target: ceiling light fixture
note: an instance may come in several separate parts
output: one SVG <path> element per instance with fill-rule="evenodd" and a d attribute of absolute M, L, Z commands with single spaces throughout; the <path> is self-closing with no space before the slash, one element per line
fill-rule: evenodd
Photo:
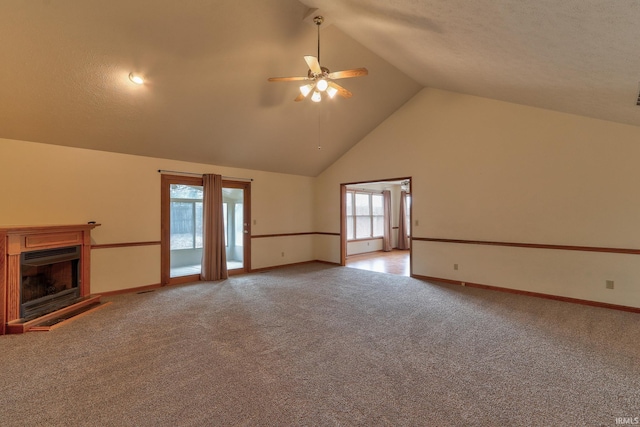
<path fill-rule="evenodd" d="M 331 86 L 329 86 L 326 90 L 327 95 L 328 93 L 329 98 L 333 99 L 334 97 L 338 92 L 339 91 L 335 88 Z"/>
<path fill-rule="evenodd" d="M 129 76 L 130 81 L 134 83 L 134 84 L 141 85 L 144 83 L 144 79 L 140 76 L 136 74 L 132 73 L 130 73 Z"/>
<path fill-rule="evenodd" d="M 324 79 L 321 79 L 317 81 L 316 86 L 319 91 L 324 91 L 326 90 L 328 86 L 328 82 Z"/>
<path fill-rule="evenodd" d="M 327 68 L 320 65 L 320 27 L 324 20 L 323 16 L 314 16 L 313 21 L 317 28 L 317 56 L 306 55 L 304 59 L 309 68 L 306 76 L 282 77 L 272 77 L 267 80 L 271 82 L 310 81 L 313 83 L 300 86 L 300 94 L 293 100 L 299 102 L 307 98 L 309 94 L 313 92 L 312 101 L 319 102 L 323 99 L 322 92 L 328 93 L 329 98 L 333 98 L 337 94 L 345 98 L 350 98 L 353 94 L 343 87 L 335 83 L 335 80 L 369 75 L 367 68 L 359 68 L 340 71 L 332 72 Z"/>
<path fill-rule="evenodd" d="M 305 97 L 311 92 L 314 86 L 313 84 L 309 84 L 301 86 L 300 85 L 300 90 L 301 94 Z"/>

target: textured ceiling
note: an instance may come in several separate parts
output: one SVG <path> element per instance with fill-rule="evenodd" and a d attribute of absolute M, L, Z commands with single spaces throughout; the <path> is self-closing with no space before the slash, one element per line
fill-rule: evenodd
<path fill-rule="evenodd" d="M 302 0 L 307 5 L 322 4 L 322 9 L 335 18 L 333 22 L 347 34 L 391 63 L 418 82 L 426 86 L 634 125 L 640 125 L 640 107 L 636 106 L 640 77 L 640 1 L 636 0 L 541 0 L 533 1 L 511 0 Z"/>
<path fill-rule="evenodd" d="M 424 86 L 433 87 L 640 126 L 640 107 L 636 106 L 640 77 L 640 2 L 628 0 L 604 1 L 576 0 L 524 2 L 520 0 L 286 0 L 193 0 L 182 2 L 163 0 L 33 0 L 0 2 L 0 137 L 311 176 L 325 169 Z M 359 67 L 369 68 L 369 76 L 341 81 L 355 96 L 319 104 L 292 102 L 297 93 L 297 83 L 268 83 L 267 76 L 305 75 L 307 68 L 302 55 L 316 54 L 316 27 L 302 19 L 310 7 L 318 7 L 329 21 L 322 28 L 322 64 L 333 71 Z M 133 86 L 126 77 L 133 70 L 148 78 L 144 86 Z"/>
<path fill-rule="evenodd" d="M 267 83 L 268 76 L 305 76 L 308 68 L 302 56 L 317 54 L 317 28 L 313 23 L 302 21 L 308 8 L 296 0 L 217 0 L 164 1 L 152 0 L 33 0 L 0 2 L 0 137 L 261 170 L 316 176 L 422 88 L 419 84 L 330 24 L 322 27 L 322 64 L 333 71 L 366 66 L 371 75 L 340 81 L 355 94 L 352 99 L 337 99 L 324 103 L 294 102 L 300 83 Z M 145 75 L 147 83 L 136 87 L 127 79 L 131 70 Z"/>

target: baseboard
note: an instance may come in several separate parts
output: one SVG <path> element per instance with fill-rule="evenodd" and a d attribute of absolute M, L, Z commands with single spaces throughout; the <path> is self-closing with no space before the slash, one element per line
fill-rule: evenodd
<path fill-rule="evenodd" d="M 346 258 L 352 257 L 356 257 L 362 255 L 368 255 L 378 253 L 389 254 L 389 253 L 398 251 L 407 252 L 410 250 L 408 249 L 398 249 L 397 247 L 393 247 L 391 251 L 385 251 L 381 249 L 353 254 L 348 254 L 347 253 Z"/>
<path fill-rule="evenodd" d="M 139 293 L 146 292 L 164 287 L 178 286 L 182 284 L 162 286 L 160 283 L 149 285 L 104 292 L 100 292 L 100 295 L 104 297 L 133 293 Z M 339 267 L 341 264 L 332 262 L 320 260 L 311 260 L 302 262 L 279 265 L 254 269 L 247 273 L 242 273 L 245 274 L 257 273 L 291 266 L 308 264 L 313 263 L 321 263 Z M 192 282 L 188 282 L 187 284 Z"/>
<path fill-rule="evenodd" d="M 547 299 L 571 303 L 591 306 L 630 312 L 636 313 L 640 313 L 640 308 L 620 305 L 600 302 L 560 296 L 508 288 L 475 283 L 428 276 L 416 275 L 412 274 L 411 277 L 421 280 L 433 282 L 438 282 L 452 284 L 489 290 Z"/>
<path fill-rule="evenodd" d="M 294 263 L 285 264 L 273 266 L 254 269 L 252 269 L 250 273 L 256 273 L 268 271 L 281 268 L 294 266 L 301 265 L 316 263 L 321 263 L 330 265 L 335 266 L 340 266 L 340 264 L 332 262 L 320 260 L 312 260 L 310 261 L 306 261 Z"/>
<path fill-rule="evenodd" d="M 103 292 L 99 293 L 103 296 L 111 296 L 123 294 L 143 292 L 160 288 L 163 286 L 159 283 L 155 284 L 138 287 L 133 288 L 129 288 L 113 291 Z"/>
<path fill-rule="evenodd" d="M 321 263 L 333 266 L 341 266 L 341 264 L 339 263 L 327 261 L 321 260 L 315 260 L 310 262 L 315 263 Z"/>

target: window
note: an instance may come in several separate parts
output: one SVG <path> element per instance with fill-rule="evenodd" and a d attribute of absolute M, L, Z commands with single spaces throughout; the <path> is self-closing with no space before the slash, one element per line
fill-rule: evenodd
<path fill-rule="evenodd" d="M 228 242 L 229 242 L 228 235 L 228 208 L 228 203 L 224 202 L 223 203 L 223 217 L 224 229 L 225 247 L 229 248 L 228 247 L 229 245 Z"/>
<path fill-rule="evenodd" d="M 347 239 L 349 240 L 382 237 L 384 232 L 384 203 L 382 194 L 356 191 L 347 191 L 345 203 L 347 219 Z"/>
<path fill-rule="evenodd" d="M 235 206 L 235 247 L 242 247 L 244 244 L 243 238 L 244 240 L 243 220 L 244 216 L 243 215 L 243 203 L 237 203 L 236 201 Z"/>
<path fill-rule="evenodd" d="M 170 189 L 170 250 L 183 249 L 189 249 L 202 248 L 202 230 L 203 206 L 202 202 L 203 194 L 202 186 L 196 186 L 176 184 L 171 184 Z"/>

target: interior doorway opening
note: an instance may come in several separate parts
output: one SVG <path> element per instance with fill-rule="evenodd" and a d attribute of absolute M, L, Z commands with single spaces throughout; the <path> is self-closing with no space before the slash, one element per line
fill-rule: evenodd
<path fill-rule="evenodd" d="M 411 187 L 411 177 L 399 178 L 341 184 L 341 265 L 360 269 L 408 276 L 412 275 L 411 226 L 412 198 Z"/>

